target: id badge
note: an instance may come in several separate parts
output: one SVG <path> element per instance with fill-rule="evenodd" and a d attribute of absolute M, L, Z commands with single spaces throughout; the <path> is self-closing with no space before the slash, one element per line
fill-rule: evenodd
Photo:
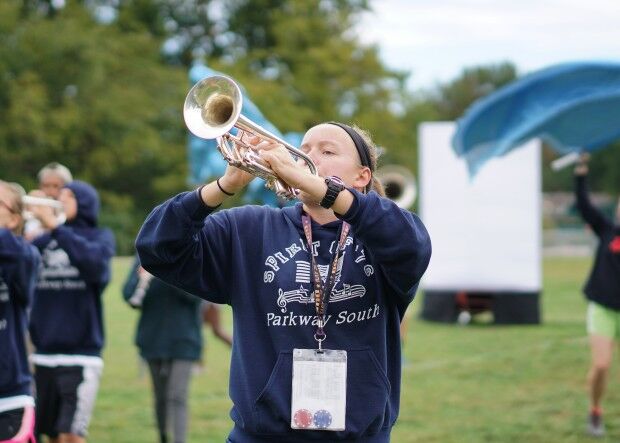
<path fill-rule="evenodd" d="M 314 349 L 293 349 L 292 389 L 291 414 L 291 429 L 341 431 L 345 429 L 346 404 L 347 351 L 341 350 L 324 350 L 320 352 Z"/>

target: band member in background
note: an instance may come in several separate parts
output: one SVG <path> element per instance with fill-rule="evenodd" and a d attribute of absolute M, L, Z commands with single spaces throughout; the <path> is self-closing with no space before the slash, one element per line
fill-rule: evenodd
<path fill-rule="evenodd" d="M 142 265 L 151 273 L 173 285 L 211 301 L 231 305 L 235 324 L 229 390 L 234 405 L 230 414 L 234 424 L 228 442 L 268 442 L 341 441 L 388 442 L 399 411 L 401 371 L 400 321 L 430 260 L 431 246 L 427 231 L 418 217 L 372 191 L 377 149 L 361 130 L 339 123 L 327 123 L 312 127 L 305 135 L 300 148 L 315 162 L 319 175 L 312 175 L 303 162 L 294 162 L 288 150 L 273 140 L 250 139 L 261 159 L 287 184 L 301 191 L 299 204 L 283 209 L 249 206 L 213 212 L 226 198 L 240 192 L 254 177 L 230 165 L 222 177 L 195 190 L 177 195 L 156 208 L 145 221 L 136 242 Z M 325 374 L 313 379 L 308 374 Z"/>
<path fill-rule="evenodd" d="M 32 195 L 51 198 L 56 200 L 58 199 L 62 188 L 73 180 L 72 174 L 68 168 L 61 164 L 56 162 L 52 162 L 44 166 L 39 172 L 37 176 L 39 185 L 39 192 L 32 193 Z M 37 218 L 26 221 L 24 233 L 25 238 L 31 241 L 38 236 L 46 232 Z"/>
<path fill-rule="evenodd" d="M 28 364 L 26 347 L 27 311 L 32 301 L 40 258 L 38 250 L 21 238 L 23 226 L 21 192 L 17 187 L 0 180 L 0 402 L 0 442 L 26 443 L 32 441 L 34 428 L 34 401 L 31 391 L 31 376 Z"/>
<path fill-rule="evenodd" d="M 44 166 L 39 172 L 37 176 L 39 184 L 39 189 L 43 191 L 47 196 L 54 199 L 58 199 L 63 188 L 73 180 L 70 170 L 65 166 L 55 161 Z"/>
<path fill-rule="evenodd" d="M 146 272 L 136 259 L 123 288 L 124 299 L 133 307 L 141 311 L 136 333 L 135 342 L 139 349 L 140 356 L 148 362 L 153 389 L 154 408 L 160 443 L 172 442 L 177 443 L 185 443 L 186 437 L 188 412 L 187 407 L 188 389 L 194 366 L 200 361 L 203 343 L 201 325 L 201 299 L 170 285 Z"/>
<path fill-rule="evenodd" d="M 87 183 L 75 180 L 66 185 L 61 191 L 59 197 L 65 208 L 66 222 L 60 225 L 50 208 L 42 206 L 31 209 L 48 232 L 36 238 L 33 243 L 41 253 L 42 263 L 30 320 L 30 335 L 37 352 L 31 356 L 35 367 L 35 379 L 37 395 L 36 417 L 38 434 L 47 434 L 53 441 L 70 442 L 84 442 L 95 401 L 103 365 L 101 354 L 104 343 L 102 293 L 110 279 L 110 262 L 114 252 L 114 239 L 110 230 L 98 228 L 99 198 L 95 189 Z"/>
<path fill-rule="evenodd" d="M 588 375 L 588 381 L 590 400 L 590 412 L 588 418 L 588 433 L 599 438 L 605 434 L 602 410 L 602 399 L 606 389 L 612 357 L 614 345 L 620 337 L 620 198 L 616 209 L 615 222 L 607 217 L 598 209 L 593 206 L 589 198 L 586 180 L 588 172 L 588 157 L 585 153 L 575 168 L 577 208 L 584 220 L 592 229 L 599 241 L 593 267 L 584 289 L 585 296 L 588 300 L 587 328 L 590 339 L 591 357 L 591 365 Z"/>

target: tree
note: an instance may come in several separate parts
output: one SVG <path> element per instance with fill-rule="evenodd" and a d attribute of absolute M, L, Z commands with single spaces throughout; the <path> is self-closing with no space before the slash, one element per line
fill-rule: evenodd
<path fill-rule="evenodd" d="M 74 4 L 67 6 L 52 19 L 35 14 L 23 18 L 16 2 L 4 3 L 0 4 L 0 103 L 0 176 L 31 189 L 35 186 L 35 175 L 39 168 L 50 161 L 58 161 L 68 166 L 76 177 L 93 183 L 102 194 L 102 219 L 114 228 L 120 239 L 121 252 L 130 252 L 135 234 L 146 213 L 159 201 L 185 188 L 186 167 L 184 130 L 180 110 L 186 88 L 185 72 L 161 63 L 158 54 L 161 42 L 148 34 L 120 32 L 117 28 L 96 23 L 82 6 Z"/>
<path fill-rule="evenodd" d="M 491 93 L 517 79 L 517 72 L 515 66 L 509 62 L 475 67 L 465 68 L 460 75 L 454 80 L 445 84 L 438 86 L 435 95 L 431 100 L 434 102 L 438 112 L 442 119 L 449 120 L 455 120 L 464 114 L 467 108 L 477 100 Z"/>
<path fill-rule="evenodd" d="M 405 152 L 411 158 L 411 139 L 414 133 L 411 128 L 402 126 L 400 110 L 404 109 L 407 96 L 405 85 L 406 73 L 386 69 L 379 57 L 377 47 L 362 45 L 353 30 L 353 25 L 360 14 L 368 10 L 368 1 L 330 1 L 310 0 L 302 2 L 287 0 L 255 0 L 229 2 L 230 19 L 229 32 L 235 36 L 235 49 L 230 58 L 221 60 L 217 67 L 240 79 L 252 94 L 252 98 L 274 124 L 285 132 L 293 131 L 302 132 L 311 126 L 324 121 L 338 120 L 356 124 L 369 130 L 378 144 L 388 148 L 390 152 Z"/>

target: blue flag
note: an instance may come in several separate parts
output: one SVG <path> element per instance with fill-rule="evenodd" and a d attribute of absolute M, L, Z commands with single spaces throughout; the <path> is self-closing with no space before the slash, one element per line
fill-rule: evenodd
<path fill-rule="evenodd" d="M 567 153 L 575 151 L 593 151 L 604 147 L 620 137 L 620 63 L 608 62 L 583 62 L 558 65 L 532 73 L 475 102 L 457 122 L 457 129 L 452 141 L 453 148 L 458 156 L 466 160 L 471 176 L 475 174 L 490 158 L 504 155 L 532 138 L 539 137 L 546 141 L 559 153 Z"/>

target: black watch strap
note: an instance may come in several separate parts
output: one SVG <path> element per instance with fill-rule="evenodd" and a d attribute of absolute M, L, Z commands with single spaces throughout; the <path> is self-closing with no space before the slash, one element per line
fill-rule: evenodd
<path fill-rule="evenodd" d="M 337 177 L 333 176 L 325 178 L 325 182 L 327 186 L 327 190 L 325 195 L 320 203 L 320 206 L 327 209 L 331 208 L 339 194 L 345 187 L 343 181 Z"/>

